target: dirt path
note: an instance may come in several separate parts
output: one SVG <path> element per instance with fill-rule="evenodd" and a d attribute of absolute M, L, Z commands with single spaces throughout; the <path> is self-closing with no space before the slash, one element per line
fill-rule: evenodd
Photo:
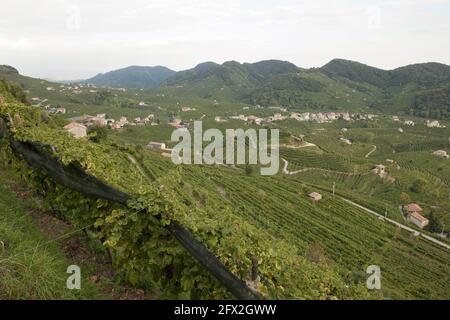
<path fill-rule="evenodd" d="M 402 229 L 412 233 L 416 236 L 420 236 L 446 249 L 450 250 L 450 245 L 438 240 L 435 238 L 407 226 L 389 218 L 370 209 L 341 196 L 336 196 L 353 206 L 363 210 L 376 216 L 381 220 L 386 221 L 397 226 Z M 288 160 L 282 159 L 284 162 L 283 173 L 289 175 L 293 175 L 295 174 L 312 170 L 319 170 L 328 172 L 341 173 L 352 175 L 356 175 L 352 173 L 347 173 L 330 170 L 318 168 L 306 168 L 296 171 L 287 171 L 288 164 Z"/>
<path fill-rule="evenodd" d="M 374 145 L 372 150 L 364 156 L 366 157 L 364 158 L 368 158 L 371 154 L 377 150 L 377 146 Z"/>
<path fill-rule="evenodd" d="M 328 169 L 311 167 L 305 168 L 295 171 L 289 171 L 288 168 L 289 162 L 286 160 L 282 158 L 283 163 L 284 161 L 283 173 L 287 175 L 294 175 L 300 173 L 314 170 L 332 173 L 342 174 L 350 176 L 359 175 L 365 175 L 369 173 L 370 172 L 362 173 L 356 173 L 337 171 Z"/>
<path fill-rule="evenodd" d="M 282 147 L 290 149 L 299 149 L 309 147 L 316 147 L 316 145 L 311 143 L 305 142 L 304 144 L 299 146 L 287 145 L 280 145 L 280 147 Z"/>
<path fill-rule="evenodd" d="M 420 236 L 440 246 L 449 250 L 450 250 L 450 245 L 436 239 L 435 238 L 416 230 L 398 222 L 389 218 L 370 209 L 354 202 L 341 196 L 337 196 L 340 198 L 344 201 L 352 205 L 353 206 L 363 210 L 371 214 L 376 216 L 381 220 L 386 221 L 397 226 L 398 227 L 411 233 L 415 236 Z"/>

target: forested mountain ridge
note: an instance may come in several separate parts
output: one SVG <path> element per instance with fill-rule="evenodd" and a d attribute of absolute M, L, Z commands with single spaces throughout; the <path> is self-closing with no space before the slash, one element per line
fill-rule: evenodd
<path fill-rule="evenodd" d="M 450 66 L 436 62 L 414 64 L 390 70 L 384 70 L 353 61 L 341 59 L 334 59 L 320 68 L 304 69 L 286 61 L 268 60 L 255 63 L 240 63 L 232 60 L 221 64 L 210 62 L 202 63 L 191 69 L 176 72 L 164 67 L 138 67 L 134 66 L 102 74 L 83 82 L 109 87 L 150 90 L 174 97 L 197 97 L 221 101 L 238 102 L 255 105 L 288 107 L 292 110 L 301 111 L 325 110 L 368 111 L 445 119 L 450 117 L 450 98 L 448 94 L 450 86 Z M 20 75 L 14 67 L 0 66 L 0 78 L 21 84 L 24 89 L 37 88 L 39 93 L 45 90 L 47 86 L 56 86 L 50 82 Z M 70 98 L 78 100 L 78 96 Z"/>
<path fill-rule="evenodd" d="M 131 66 L 126 68 L 120 69 L 97 75 L 95 77 L 82 81 L 86 83 L 103 86 L 117 87 L 134 88 L 154 88 L 158 86 L 169 77 L 176 72 L 163 66 L 148 67 L 136 66 Z"/>

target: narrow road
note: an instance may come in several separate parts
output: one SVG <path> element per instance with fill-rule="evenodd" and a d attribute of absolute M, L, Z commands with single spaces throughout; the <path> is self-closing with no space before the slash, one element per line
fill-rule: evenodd
<path fill-rule="evenodd" d="M 369 172 L 365 173 L 361 173 L 355 172 L 356 173 L 337 171 L 328 169 L 320 168 L 309 167 L 305 168 L 295 171 L 289 171 L 288 168 L 289 162 L 286 160 L 282 158 L 283 163 L 284 161 L 283 173 L 287 175 L 294 175 L 300 173 L 309 171 L 314 170 L 332 173 L 342 174 L 350 176 L 357 175 L 365 175 L 371 173 Z"/>
<path fill-rule="evenodd" d="M 449 250 L 450 250 L 450 245 L 436 239 L 435 238 L 416 230 L 398 222 L 388 218 L 370 209 L 356 203 L 348 199 L 341 197 L 343 196 L 338 196 L 339 198 L 355 207 L 359 208 L 378 217 L 381 220 L 386 221 L 393 224 L 402 229 L 412 233 L 416 236 L 421 236 L 426 239 L 436 244 Z"/>
<path fill-rule="evenodd" d="M 450 245 L 441 241 L 440 241 L 435 238 L 421 232 L 398 222 L 389 218 L 370 209 L 341 196 L 335 195 L 349 204 L 360 209 L 369 213 L 377 217 L 381 220 L 386 221 L 397 226 L 398 227 L 413 234 L 418 237 L 420 236 L 440 246 L 450 250 Z M 288 168 L 288 160 L 282 159 L 284 162 L 283 173 L 289 175 L 293 175 L 298 173 L 307 171 L 312 170 L 320 170 L 338 173 L 342 173 L 340 172 L 325 169 L 315 168 L 307 168 L 296 171 L 288 171 L 287 166 Z M 350 172 L 349 175 L 353 175 Z"/>
<path fill-rule="evenodd" d="M 364 156 L 366 157 L 364 158 L 368 158 L 372 153 L 376 151 L 377 147 L 377 146 L 374 145 L 372 150 Z"/>

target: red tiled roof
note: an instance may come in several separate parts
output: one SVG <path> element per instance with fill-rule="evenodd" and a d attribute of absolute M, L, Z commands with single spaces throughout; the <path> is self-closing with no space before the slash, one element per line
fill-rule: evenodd
<path fill-rule="evenodd" d="M 422 223 L 424 222 L 428 222 L 429 220 L 417 212 L 412 212 L 411 211 L 410 216 L 414 218 Z"/>
<path fill-rule="evenodd" d="M 409 212 L 422 212 L 423 210 L 418 204 L 412 203 L 407 205 L 406 204 L 405 209 Z"/>
<path fill-rule="evenodd" d="M 71 129 L 76 127 L 85 128 L 87 127 L 79 123 L 73 122 L 69 124 L 64 127 L 66 129 Z"/>

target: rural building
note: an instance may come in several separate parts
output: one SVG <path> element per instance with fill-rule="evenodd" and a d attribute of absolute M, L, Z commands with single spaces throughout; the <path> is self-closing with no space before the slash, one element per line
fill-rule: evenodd
<path fill-rule="evenodd" d="M 410 203 L 412 204 L 405 205 L 403 208 L 405 212 L 409 214 L 410 213 L 416 212 L 417 213 L 421 213 L 423 210 L 419 205 L 415 203 Z"/>
<path fill-rule="evenodd" d="M 429 224 L 429 220 L 421 215 L 421 214 L 423 210 L 419 205 L 415 203 L 410 203 L 412 204 L 405 205 L 403 208 L 404 212 L 407 213 L 407 221 L 408 221 L 414 224 L 420 228 L 423 228 Z"/>
<path fill-rule="evenodd" d="M 214 120 L 217 122 L 225 122 L 227 121 L 220 116 L 216 116 Z"/>
<path fill-rule="evenodd" d="M 442 126 L 437 120 L 433 121 L 427 120 L 427 123 L 426 124 L 428 128 L 445 128 L 445 126 Z"/>
<path fill-rule="evenodd" d="M 178 119 L 174 119 L 168 123 L 170 125 L 176 128 L 181 128 L 183 127 L 182 120 Z"/>
<path fill-rule="evenodd" d="M 420 213 L 416 212 L 410 212 L 407 217 L 407 221 L 408 221 L 423 229 L 423 228 L 429 224 L 429 220 L 421 215 Z"/>
<path fill-rule="evenodd" d="M 339 140 L 349 145 L 352 145 L 352 142 L 348 139 L 344 138 L 340 138 Z"/>
<path fill-rule="evenodd" d="M 166 149 L 166 147 L 165 143 L 157 142 L 153 142 L 153 141 L 148 144 L 148 148 L 153 149 L 157 149 L 161 150 Z"/>
<path fill-rule="evenodd" d="M 450 157 L 448 153 L 446 151 L 442 150 L 438 150 L 434 152 L 433 151 L 433 155 L 444 158 L 448 158 L 447 159 Z"/>
<path fill-rule="evenodd" d="M 382 178 L 386 177 L 387 173 L 385 170 L 385 166 L 381 164 L 377 165 L 376 165 L 374 169 L 371 170 L 374 172 L 374 173 Z"/>
<path fill-rule="evenodd" d="M 312 192 L 308 195 L 309 197 L 312 201 L 317 202 L 321 200 L 322 199 L 322 195 L 316 192 Z"/>
<path fill-rule="evenodd" d="M 71 122 L 71 123 L 65 126 L 64 129 L 72 134 L 75 138 L 79 138 L 86 137 L 87 135 L 87 128 L 85 125 L 75 122 Z"/>

